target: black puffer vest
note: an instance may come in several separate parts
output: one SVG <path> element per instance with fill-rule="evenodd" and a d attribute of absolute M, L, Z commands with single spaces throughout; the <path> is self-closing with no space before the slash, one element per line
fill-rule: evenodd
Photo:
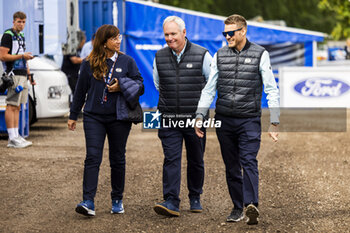
<path fill-rule="evenodd" d="M 235 117 L 252 117 L 261 115 L 261 100 L 263 84 L 259 69 L 260 61 L 264 48 L 254 43 L 252 43 L 247 40 L 247 42 L 243 50 L 239 53 L 235 50 L 226 46 L 218 50 L 217 55 L 217 62 L 219 73 L 217 85 L 218 95 L 216 106 L 216 112 L 223 115 Z"/>
<path fill-rule="evenodd" d="M 156 63 L 159 76 L 159 97 L 158 108 L 161 113 L 187 113 L 194 114 L 196 110 L 198 102 L 200 98 L 201 92 L 206 83 L 206 80 L 202 73 L 203 60 L 207 49 L 192 43 L 187 40 L 187 45 L 179 63 L 177 63 L 176 57 L 172 52 L 170 48 L 166 47 L 160 50 L 156 54 Z"/>

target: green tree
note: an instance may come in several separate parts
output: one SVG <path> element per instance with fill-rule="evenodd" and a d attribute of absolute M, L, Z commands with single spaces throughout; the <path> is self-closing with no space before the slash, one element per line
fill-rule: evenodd
<path fill-rule="evenodd" d="M 204 12 L 210 13 L 210 8 L 214 3 L 216 1 L 212 0 L 189 0 L 185 1 L 177 0 L 159 0 L 159 3 L 169 5 L 187 9 L 199 11 Z"/>
<path fill-rule="evenodd" d="M 342 39 L 349 38 L 350 36 L 350 1 L 348 0 L 320 0 L 319 5 L 318 3 L 319 8 L 325 12 L 329 12 L 334 14 L 337 22 L 331 34 L 332 34 L 333 38 L 337 40 Z"/>

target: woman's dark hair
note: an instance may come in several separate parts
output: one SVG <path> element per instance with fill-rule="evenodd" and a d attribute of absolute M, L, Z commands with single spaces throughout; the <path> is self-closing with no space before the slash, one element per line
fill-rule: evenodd
<path fill-rule="evenodd" d="M 93 49 L 89 56 L 87 58 L 89 61 L 93 74 L 94 78 L 98 80 L 102 80 L 103 77 L 107 75 L 108 70 L 106 61 L 107 57 L 107 49 L 105 45 L 108 39 L 111 38 L 118 36 L 120 32 L 118 28 L 116 26 L 112 25 L 107 25 L 107 24 L 100 27 L 99 27 L 95 34 L 95 38 L 93 42 Z M 118 54 L 122 53 L 118 51 Z"/>

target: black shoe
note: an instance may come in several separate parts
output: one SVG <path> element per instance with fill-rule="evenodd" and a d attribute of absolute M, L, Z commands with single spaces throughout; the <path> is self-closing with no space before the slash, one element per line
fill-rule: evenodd
<path fill-rule="evenodd" d="M 226 221 L 229 222 L 238 222 L 242 220 L 243 220 L 244 216 L 243 211 L 242 209 L 232 209 L 232 211 L 230 215 L 228 216 Z"/>
<path fill-rule="evenodd" d="M 246 215 L 248 219 L 247 222 L 248 225 L 254 225 L 258 224 L 258 221 L 259 211 L 255 205 L 251 204 L 249 204 L 246 209 Z"/>

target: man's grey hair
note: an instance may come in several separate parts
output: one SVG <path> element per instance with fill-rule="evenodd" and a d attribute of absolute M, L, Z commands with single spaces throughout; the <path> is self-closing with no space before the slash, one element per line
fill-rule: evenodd
<path fill-rule="evenodd" d="M 163 30 L 165 25 L 165 24 L 169 22 L 174 22 L 178 25 L 181 32 L 185 29 L 185 23 L 180 17 L 176 16 L 168 16 L 163 22 Z"/>

